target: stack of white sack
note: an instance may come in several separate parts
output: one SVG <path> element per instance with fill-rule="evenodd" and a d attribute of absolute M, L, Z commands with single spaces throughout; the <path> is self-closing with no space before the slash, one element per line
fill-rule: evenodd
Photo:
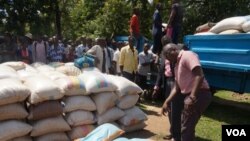
<path fill-rule="evenodd" d="M 121 118 L 118 121 L 120 128 L 127 132 L 130 132 L 142 129 L 146 126 L 145 121 L 146 119 L 147 121 L 147 117 L 145 113 L 137 107 L 135 106 L 139 98 L 139 96 L 138 94 L 142 92 L 142 90 L 139 86 L 123 77 L 109 75 L 110 79 L 118 88 L 116 92 L 119 98 L 118 102 L 116 103 L 117 107 L 118 107 L 124 111 L 125 115 Z"/>
<path fill-rule="evenodd" d="M 65 96 L 63 101 L 64 105 L 64 111 L 66 120 L 71 127 L 73 129 L 67 133 L 70 139 L 73 140 L 79 138 L 84 137 L 94 129 L 96 127 L 92 124 L 96 123 L 96 119 L 92 111 L 96 111 L 96 105 L 88 95 L 90 94 L 86 92 L 85 82 L 80 77 L 76 76 L 72 76 L 65 78 L 57 79 L 56 82 L 65 92 Z"/>
<path fill-rule="evenodd" d="M 25 120 L 28 115 L 28 113 L 25 108 L 25 101 L 30 94 L 30 90 L 24 85 L 22 84 L 21 80 L 18 79 L 16 70 L 10 66 L 6 65 L 0 65 L 0 114 L 0 139 L 1 141 L 5 141 L 14 140 L 12 141 L 20 140 L 31 141 L 31 139 L 28 135 L 32 129 L 32 128 L 29 124 L 25 123 Z"/>
<path fill-rule="evenodd" d="M 241 16 L 231 17 L 224 19 L 220 21 L 207 32 L 200 33 L 194 34 L 197 35 L 212 35 L 216 34 L 225 35 L 235 34 L 244 33 L 248 33 L 250 30 L 250 17 L 249 15 L 247 16 Z"/>
<path fill-rule="evenodd" d="M 100 125 L 107 123 L 112 123 L 117 122 L 126 131 L 132 131 L 146 127 L 145 126 L 144 121 L 147 119 L 145 115 L 140 109 L 135 106 L 139 98 L 138 93 L 142 93 L 142 89 L 134 83 L 122 77 L 114 76 L 101 73 L 97 68 L 89 68 L 81 70 L 70 64 L 55 63 L 47 65 L 42 63 L 35 63 L 30 66 L 21 62 L 7 62 L 7 63 L 0 65 L 0 84 L 10 84 L 10 86 L 1 88 L 5 93 L 0 93 L 0 105 L 15 104 L 6 108 L 10 109 L 17 106 L 16 110 L 4 110 L 7 111 L 15 111 L 11 114 L 14 121 L 9 121 L 8 123 L 0 122 L 1 126 L 2 127 L 6 126 L 6 128 L 0 128 L 0 140 L 11 140 L 14 138 L 24 137 L 20 139 L 29 141 L 32 138 L 37 141 L 54 140 L 66 141 L 84 137 L 95 128 L 95 124 Z M 14 128 L 12 130 L 19 133 L 13 136 L 12 133 L 6 134 L 4 131 L 11 129 L 8 124 L 12 125 L 14 122 L 22 132 Z M 23 119 L 27 118 L 29 122 L 33 127 L 32 130 L 30 125 L 23 123 L 15 123 L 19 122 L 15 119 Z M 18 102 L 23 102 L 27 107 L 29 114 L 25 109 L 21 110 Z M 23 87 L 27 89 L 27 93 L 15 92 Z M 15 93 L 9 96 L 5 94 L 7 92 L 11 92 L 12 88 Z M 19 113 L 20 110 L 22 112 L 22 117 L 15 115 Z M 18 98 L 13 101 L 12 97 Z M 22 130 L 27 128 L 30 127 L 29 130 Z M 29 136 L 25 136 L 30 132 L 31 132 Z M 7 119 L 5 116 L 3 120 Z M 5 134 L 11 136 L 5 136 Z M 2 110 L 0 106 L 0 111 Z"/>
<path fill-rule="evenodd" d="M 71 130 L 70 126 L 68 124 L 63 117 L 63 107 L 61 101 L 64 95 L 64 91 L 51 79 L 62 78 L 50 73 L 56 73 L 52 67 L 46 65 L 42 65 L 36 68 L 40 73 L 35 76 L 26 77 L 24 80 L 24 84 L 30 89 L 31 93 L 30 98 L 29 96 L 28 103 L 29 115 L 28 117 L 29 121 L 33 127 L 30 136 L 34 137 L 36 141 L 58 140 L 63 141 L 67 141 L 69 140 L 65 132 Z M 44 75 L 42 75 L 42 73 L 46 74 L 51 74 L 49 78 Z"/>
<path fill-rule="evenodd" d="M 97 118 L 97 124 L 100 125 L 106 123 L 110 123 L 115 121 L 119 119 L 123 116 L 124 116 L 124 112 L 119 108 L 115 107 L 116 104 L 118 100 L 118 97 L 115 92 L 117 90 L 117 86 L 113 83 L 110 80 L 109 76 L 100 72 L 95 70 L 91 71 L 91 69 L 85 69 L 81 75 L 79 77 L 85 82 L 86 90 L 87 94 L 91 94 L 91 98 L 92 98 L 97 108 L 95 114 Z"/>
<path fill-rule="evenodd" d="M 42 75 L 44 75 L 48 77 L 55 82 L 55 83 L 60 89 L 63 92 L 64 96 L 62 104 L 64 105 L 63 110 L 67 123 L 71 126 L 71 130 L 67 132 L 67 134 L 70 140 L 76 139 L 77 138 L 84 137 L 95 128 L 93 124 L 97 121 L 96 120 L 93 113 L 91 112 L 96 110 L 96 107 L 92 100 L 89 96 L 86 95 L 90 94 L 86 92 L 85 84 L 83 80 L 77 75 L 81 75 L 81 70 L 80 70 L 74 66 L 65 64 L 65 65 L 60 66 L 55 68 L 55 71 L 46 72 Z"/>

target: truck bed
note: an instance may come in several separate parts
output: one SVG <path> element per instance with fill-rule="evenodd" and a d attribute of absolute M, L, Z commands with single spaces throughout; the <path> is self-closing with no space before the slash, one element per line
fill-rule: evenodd
<path fill-rule="evenodd" d="M 184 37 L 184 42 L 190 49 L 198 54 L 205 74 L 205 76 L 208 81 L 210 86 L 216 88 L 235 91 L 236 92 L 242 93 L 246 92 L 250 92 L 250 34 L 236 34 L 232 35 L 204 35 L 200 36 L 194 35 L 188 35 Z"/>

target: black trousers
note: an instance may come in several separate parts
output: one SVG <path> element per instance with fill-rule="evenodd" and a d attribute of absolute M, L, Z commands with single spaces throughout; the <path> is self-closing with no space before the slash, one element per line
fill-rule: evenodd
<path fill-rule="evenodd" d="M 144 90 L 148 88 L 147 83 L 147 76 L 142 75 L 138 74 L 137 73 L 136 80 L 137 85 L 138 85 Z"/>
<path fill-rule="evenodd" d="M 133 82 L 135 81 L 135 73 L 130 73 L 123 71 L 122 73 L 123 77 L 124 77 Z"/>
<path fill-rule="evenodd" d="M 160 54 L 162 50 L 162 42 L 161 44 L 162 33 L 158 33 L 154 35 L 153 36 L 153 41 L 154 39 L 153 46 L 153 53 L 158 54 Z"/>

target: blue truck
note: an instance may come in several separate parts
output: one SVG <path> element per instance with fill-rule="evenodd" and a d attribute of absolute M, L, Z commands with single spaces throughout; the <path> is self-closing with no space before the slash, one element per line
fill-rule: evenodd
<path fill-rule="evenodd" d="M 186 44 L 190 50 L 195 52 L 199 55 L 205 76 L 209 84 L 212 89 L 221 89 L 228 90 L 240 93 L 250 93 L 250 34 L 234 34 L 230 35 L 188 35 L 184 37 L 184 44 Z M 123 36 L 116 37 L 117 41 L 127 41 L 127 37 Z M 156 75 L 153 79 L 151 78 L 148 83 L 153 86 L 156 78 Z"/>
<path fill-rule="evenodd" d="M 240 93 L 250 93 L 250 34 L 233 34 L 231 35 L 204 35 L 200 36 L 196 35 L 188 35 L 184 37 L 184 42 L 190 49 L 198 54 L 205 74 L 206 79 L 208 80 L 209 84 L 212 88 L 218 89 L 222 89 L 234 91 Z"/>

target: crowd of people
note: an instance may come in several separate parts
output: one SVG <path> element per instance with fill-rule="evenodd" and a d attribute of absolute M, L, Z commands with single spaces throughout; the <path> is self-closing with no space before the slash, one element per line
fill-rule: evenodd
<path fill-rule="evenodd" d="M 22 61 L 29 64 L 35 62 L 41 62 L 45 63 L 56 62 L 73 62 L 75 59 L 83 57 L 86 53 L 94 57 L 96 66 L 101 72 L 111 74 L 123 76 L 131 81 L 135 82 L 143 89 L 148 89 L 147 80 L 147 76 L 152 70 L 152 66 L 158 68 L 158 76 L 154 87 L 152 97 L 154 98 L 159 92 L 163 84 L 164 90 L 162 93 L 166 99 L 162 107 L 161 112 L 164 116 L 167 111 L 171 126 L 169 135 L 165 136 L 164 139 L 171 139 L 175 141 L 190 141 L 194 140 L 195 131 L 195 127 L 202 113 L 211 101 L 211 94 L 209 91 L 209 87 L 206 81 L 198 58 L 195 53 L 186 50 L 185 46 L 177 45 L 182 23 L 183 13 L 182 7 L 178 0 L 173 0 L 172 8 L 167 27 L 163 27 L 161 15 L 162 6 L 159 2 L 156 6 L 155 12 L 153 14 L 153 24 L 152 29 L 153 45 L 147 44 L 143 44 L 143 50 L 140 46 L 142 38 L 142 34 L 140 31 L 140 14 L 139 9 L 135 8 L 130 21 L 130 35 L 127 43 L 121 42 L 117 42 L 111 39 L 101 37 L 93 39 L 83 36 L 79 37 L 75 41 L 69 40 L 67 41 L 61 40 L 56 36 L 49 38 L 46 35 L 33 37 L 31 33 L 15 38 L 9 33 L 4 33 L 4 40 L 0 45 L 0 63 L 8 61 Z"/>

